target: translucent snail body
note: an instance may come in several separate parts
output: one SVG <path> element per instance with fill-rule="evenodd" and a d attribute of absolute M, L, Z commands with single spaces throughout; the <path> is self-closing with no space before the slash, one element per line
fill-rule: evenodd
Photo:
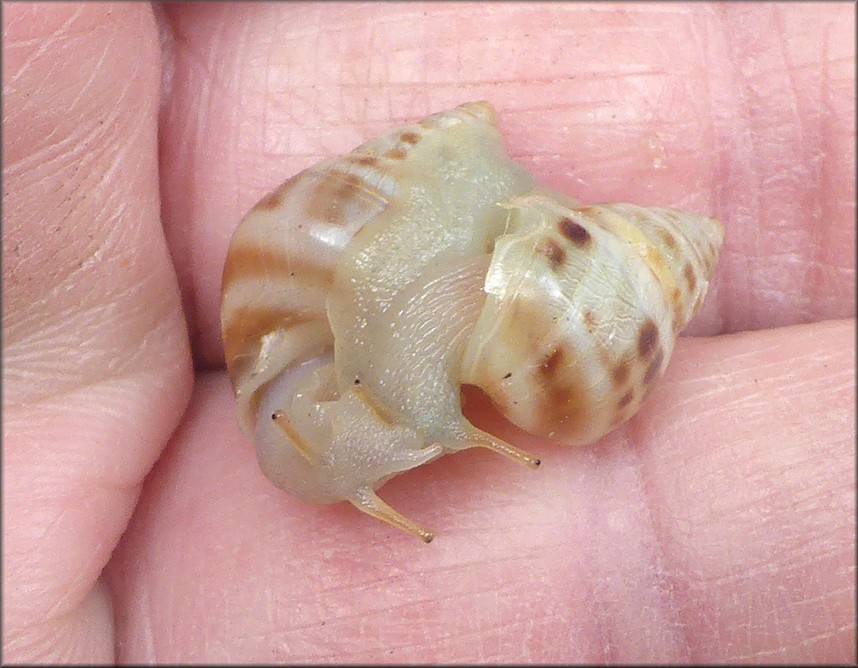
<path fill-rule="evenodd" d="M 488 103 L 470 103 L 396 130 L 298 174 L 255 206 L 234 233 L 224 271 L 221 321 L 228 369 L 236 396 L 241 428 L 255 440 L 260 467 L 277 486 L 311 503 L 350 502 L 363 511 L 430 541 L 433 535 L 387 506 L 374 492 L 389 478 L 451 452 L 473 447 L 490 449 L 535 468 L 538 460 L 470 424 L 461 412 L 460 385 L 479 386 L 509 420 L 525 429 L 567 444 L 591 443 L 635 414 L 653 382 L 664 372 L 676 337 L 702 303 L 724 236 L 717 220 L 666 209 L 648 209 L 628 204 L 580 206 L 565 197 L 537 188 L 534 178 L 507 157 Z"/>

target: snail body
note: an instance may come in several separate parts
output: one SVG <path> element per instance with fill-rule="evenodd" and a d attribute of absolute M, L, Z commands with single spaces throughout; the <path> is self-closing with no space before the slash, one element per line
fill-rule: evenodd
<path fill-rule="evenodd" d="M 507 418 L 524 429 L 570 444 L 591 443 L 632 416 L 668 362 L 675 338 L 702 304 L 724 235 L 718 221 L 668 209 L 648 209 L 625 204 L 582 206 L 560 195 L 537 189 L 534 179 L 507 157 L 488 103 L 470 103 L 393 131 L 298 174 L 257 204 L 235 231 L 225 265 L 221 319 L 228 371 L 236 394 L 240 427 L 255 440 L 261 469 L 279 487 L 307 501 L 326 504 L 346 499 L 363 511 L 430 541 L 432 535 L 385 504 L 374 491 L 391 477 L 451 452 L 473 447 L 488 448 L 533 467 L 539 461 L 471 424 L 461 413 L 460 388 L 464 383 L 480 387 Z"/>

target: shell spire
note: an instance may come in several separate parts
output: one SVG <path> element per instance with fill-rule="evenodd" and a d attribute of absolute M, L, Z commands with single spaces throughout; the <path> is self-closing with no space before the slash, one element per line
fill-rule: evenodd
<path fill-rule="evenodd" d="M 611 204 L 570 207 L 566 201 L 544 192 L 515 198 L 507 204 L 510 214 L 506 234 L 498 239 L 485 282 L 487 299 L 467 348 L 462 367 L 462 382 L 480 387 L 510 421 L 524 429 L 568 444 L 590 444 L 633 415 L 667 364 L 676 337 L 703 302 L 723 239 L 723 226 L 713 219 L 668 209 Z"/>

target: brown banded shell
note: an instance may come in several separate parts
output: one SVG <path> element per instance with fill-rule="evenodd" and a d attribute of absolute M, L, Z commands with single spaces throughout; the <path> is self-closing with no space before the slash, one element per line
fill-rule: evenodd
<path fill-rule="evenodd" d="M 222 325 L 227 366 L 237 399 L 240 426 L 256 443 L 260 467 L 277 486 L 313 503 L 347 500 L 362 510 L 429 541 L 432 535 L 383 503 L 374 492 L 388 478 L 449 453 L 472 447 L 488 448 L 534 467 L 539 461 L 471 425 L 461 412 L 459 393 L 462 383 L 480 386 L 512 423 L 567 444 L 591 443 L 635 414 L 669 359 L 676 337 L 702 303 L 724 238 L 718 221 L 677 211 L 620 204 L 581 206 L 565 197 L 537 189 L 532 177 L 508 158 L 488 103 L 470 103 L 393 131 L 298 174 L 261 200 L 235 230 L 223 275 Z"/>
<path fill-rule="evenodd" d="M 498 239 L 485 282 L 487 298 L 464 357 L 461 381 L 481 388 L 513 423 L 528 431 L 570 444 L 590 444 L 635 414 L 654 382 L 661 376 L 671 354 L 676 337 L 702 302 L 724 233 L 718 221 L 677 211 L 622 204 L 567 207 L 548 194 L 525 195 L 507 202 L 511 213 L 506 235 Z"/>

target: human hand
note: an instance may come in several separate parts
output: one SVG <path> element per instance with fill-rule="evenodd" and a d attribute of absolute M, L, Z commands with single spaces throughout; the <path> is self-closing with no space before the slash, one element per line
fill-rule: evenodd
<path fill-rule="evenodd" d="M 855 323 L 854 13 L 847 6 L 645 5 L 192 4 L 163 6 L 163 44 L 149 5 L 5 4 L 4 20 L 4 657 L 7 661 L 206 662 L 855 662 Z M 344 505 L 314 508 L 276 490 L 259 472 L 251 444 L 239 434 L 220 345 L 218 319 L 221 268 L 232 230 L 245 211 L 271 187 L 319 159 L 342 152 L 394 125 L 477 98 L 494 103 L 509 152 L 547 185 L 584 201 L 622 200 L 701 211 L 723 219 L 728 234 L 716 281 L 701 313 L 678 344 L 668 371 L 637 417 L 596 445 L 571 450 L 501 426 L 485 406 L 468 406 L 473 421 L 543 459 L 536 474 L 485 452 L 466 451 L 398 477 L 380 490 L 391 505 L 437 533 L 429 547 Z M 160 67 L 166 80 L 159 110 Z"/>

